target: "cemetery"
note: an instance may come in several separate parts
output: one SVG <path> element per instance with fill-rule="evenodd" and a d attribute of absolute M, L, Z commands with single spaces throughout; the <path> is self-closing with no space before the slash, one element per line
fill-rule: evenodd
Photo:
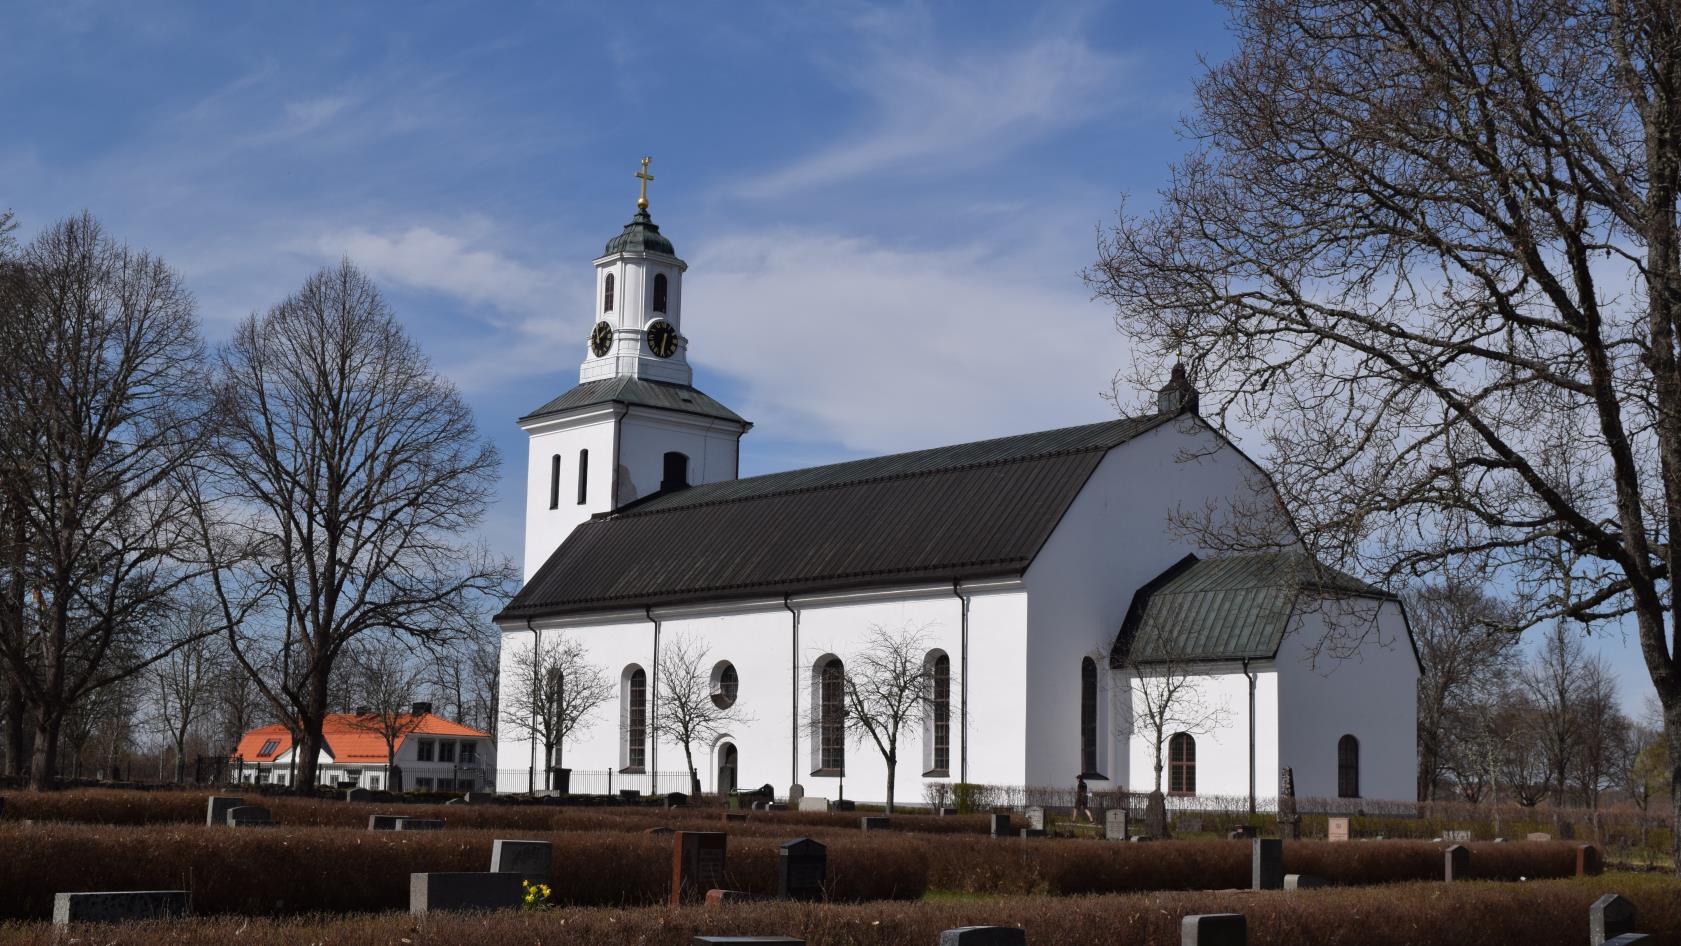
<path fill-rule="evenodd" d="M 1119 809 L 1097 813 L 1097 825 L 1071 823 L 1068 810 L 1046 805 L 983 813 L 750 810 L 625 799 L 619 805 L 433 804 L 167 791 L 85 790 L 5 794 L 0 821 L 0 944 L 51 942 L 64 924 L 100 923 L 100 941 L 209 943 L 241 928 L 240 942 L 340 941 L 454 943 L 494 938 L 536 943 L 563 925 L 571 942 L 684 943 L 701 936 L 788 936 L 808 942 L 1006 946 L 1025 931 L 1026 943 L 1282 942 L 1281 933 L 1327 923 L 1361 929 L 1364 942 L 1478 942 L 1452 931 L 1498 913 L 1504 937 L 1532 927 L 1535 944 L 1614 941 L 1614 932 L 1681 932 L 1681 901 L 1673 879 L 1605 867 L 1604 852 L 1589 842 L 1558 839 L 1379 839 L 1343 817 L 1304 818 L 1300 840 L 1284 840 L 1274 823 L 1239 830 L 1207 815 L 1175 819 L 1191 835 L 1138 844 L 1141 821 Z M 1344 941 L 1330 928 L 1294 942 Z"/>

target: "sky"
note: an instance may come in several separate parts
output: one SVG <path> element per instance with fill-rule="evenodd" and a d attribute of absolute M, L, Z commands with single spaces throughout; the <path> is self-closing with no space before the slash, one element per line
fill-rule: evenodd
<path fill-rule="evenodd" d="M 514 419 L 576 384 L 592 310 L 593 260 L 634 211 L 640 156 L 652 155 L 651 214 L 685 260 L 684 323 L 696 385 L 754 422 L 741 454 L 744 475 L 1112 418 L 1111 379 L 1129 365 L 1125 341 L 1080 277 L 1122 201 L 1146 208 L 1190 143 L 1181 135 L 1201 70 L 1233 48 L 1216 3 L 800 3 L 214 3 L 29 0 L 9 5 L 0 41 L 0 205 L 18 213 L 22 235 L 87 208 L 119 239 L 160 255 L 186 277 L 209 340 L 223 340 L 240 318 L 278 303 L 317 269 L 347 257 L 372 275 L 439 371 L 455 381 L 504 459 L 504 475 L 483 538 L 512 559 L 520 555 L 525 438 Z M 1633 644 L 1611 631 L 1600 642 L 1636 711 L 1651 689 Z M 1123 389 L 1122 406 L 1141 405 L 1145 393 Z"/>

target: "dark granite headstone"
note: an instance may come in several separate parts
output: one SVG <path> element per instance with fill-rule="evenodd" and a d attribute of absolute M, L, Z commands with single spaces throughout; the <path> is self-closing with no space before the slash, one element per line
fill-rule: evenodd
<path fill-rule="evenodd" d="M 743 823 L 749 820 L 748 813 L 739 811 L 726 811 L 722 813 L 722 821 L 726 823 Z"/>
<path fill-rule="evenodd" d="M 536 882 L 546 882 L 550 876 L 552 857 L 552 843 L 545 841 L 495 839 L 493 845 L 490 868 L 491 872 L 519 874 L 524 879 Z"/>
<path fill-rule="evenodd" d="M 891 829 L 891 819 L 886 816 L 865 816 L 860 819 L 860 828 L 864 831 L 884 831 Z"/>
<path fill-rule="evenodd" d="M 388 831 L 397 830 L 397 824 L 404 816 L 389 814 L 375 814 L 369 816 L 368 829 L 376 831 L 384 830 Z"/>
<path fill-rule="evenodd" d="M 244 798 L 236 796 L 219 796 L 211 795 L 207 801 L 207 810 L 206 825 L 211 826 L 227 826 L 227 811 L 232 808 L 244 805 Z"/>
<path fill-rule="evenodd" d="M 665 807 L 670 808 L 674 808 L 687 806 L 689 802 L 689 798 L 687 794 L 680 792 L 671 792 L 666 795 L 665 802 Z"/>
<path fill-rule="evenodd" d="M 410 912 L 415 916 L 443 910 L 477 910 L 520 909 L 524 895 L 522 876 L 515 873 L 485 872 L 439 872 L 435 873 L 411 873 Z"/>
<path fill-rule="evenodd" d="M 1019 831 L 1019 836 L 1024 839 L 1043 838 L 1048 836 L 1048 832 L 1044 829 L 1024 828 Z"/>
<path fill-rule="evenodd" d="M 370 789 L 359 787 L 355 787 L 345 791 L 345 800 L 348 802 L 369 802 L 373 800 L 373 794 Z"/>
<path fill-rule="evenodd" d="M 727 834 L 720 832 L 678 831 L 673 834 L 673 868 L 670 903 L 674 906 L 703 899 L 707 890 L 724 888 L 724 873 L 727 839 Z"/>
<path fill-rule="evenodd" d="M 272 824 L 273 820 L 269 809 L 263 806 L 241 805 L 227 809 L 226 818 L 228 826 L 237 826 L 243 823 Z"/>
<path fill-rule="evenodd" d="M 856 810 L 856 804 L 853 800 L 839 799 L 833 803 L 833 810 L 839 812 L 852 812 Z"/>
<path fill-rule="evenodd" d="M 62 925 L 70 923 L 119 923 L 161 917 L 185 916 L 190 910 L 190 894 L 186 891 L 151 891 L 60 892 L 56 894 L 54 902 L 53 925 Z"/>
<path fill-rule="evenodd" d="M 1011 836 L 1012 832 L 1011 817 L 1008 813 L 992 813 L 990 817 L 990 835 L 995 838 Z"/>
<path fill-rule="evenodd" d="M 1460 844 L 1455 844 L 1448 847 L 1444 853 L 1444 881 L 1450 881 L 1468 879 L 1471 858 L 1469 849 Z"/>
<path fill-rule="evenodd" d="M 826 881 L 826 845 L 805 837 L 781 844 L 779 850 L 777 898 L 785 900 L 821 900 L 824 896 L 824 885 Z"/>
<path fill-rule="evenodd" d="M 395 830 L 402 831 L 427 831 L 442 830 L 445 822 L 441 819 L 430 819 L 407 817 L 400 817 L 396 819 Z"/>
<path fill-rule="evenodd" d="M 1633 932 L 1636 921 L 1636 911 L 1633 902 L 1617 894 L 1605 894 L 1590 906 L 1590 946 L 1603 946 L 1609 940 L 1623 934 Z"/>
<path fill-rule="evenodd" d="M 1267 838 L 1253 838 L 1252 843 L 1252 890 L 1283 890 L 1283 843 L 1281 839 Z"/>
<path fill-rule="evenodd" d="M 1323 879 L 1314 875 L 1296 874 L 1286 874 L 1284 880 L 1283 889 L 1288 890 L 1295 890 L 1315 888 L 1327 886 L 1327 882 Z"/>
<path fill-rule="evenodd" d="M 937 946 L 1026 946 L 1025 931 L 1019 927 L 997 926 L 972 926 L 945 930 L 941 932 Z"/>
<path fill-rule="evenodd" d="M 1247 925 L 1243 914 L 1204 914 L 1184 916 L 1181 925 L 1181 946 L 1247 946 Z"/>
<path fill-rule="evenodd" d="M 1237 826 L 1228 833 L 1228 839 L 1255 839 L 1258 835 L 1254 826 L 1245 824 Z"/>
<path fill-rule="evenodd" d="M 1576 875 L 1580 877 L 1599 875 L 1603 870 L 1603 857 L 1598 847 L 1590 844 L 1584 844 L 1577 847 L 1576 870 Z"/>
<path fill-rule="evenodd" d="M 1651 946 L 1655 941 L 1649 935 L 1638 933 L 1626 933 L 1606 941 L 1604 946 Z"/>

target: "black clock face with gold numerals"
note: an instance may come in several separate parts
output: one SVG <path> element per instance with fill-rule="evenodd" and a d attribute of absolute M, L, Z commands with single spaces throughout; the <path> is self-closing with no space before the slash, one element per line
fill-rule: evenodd
<path fill-rule="evenodd" d="M 613 339 L 613 329 L 606 321 L 600 321 L 594 327 L 589 338 L 591 350 L 597 358 L 605 355 L 611 347 Z"/>
<path fill-rule="evenodd" d="M 678 334 L 675 328 L 668 322 L 662 319 L 652 323 L 647 330 L 647 340 L 650 350 L 656 355 L 663 358 L 668 358 L 676 353 L 678 346 Z"/>

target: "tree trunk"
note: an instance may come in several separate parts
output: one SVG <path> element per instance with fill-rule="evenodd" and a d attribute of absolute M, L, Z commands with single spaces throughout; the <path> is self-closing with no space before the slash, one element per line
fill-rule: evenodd
<path fill-rule="evenodd" d="M 701 784 L 693 761 L 691 745 L 686 740 L 683 745 L 685 756 L 686 767 L 690 777 L 691 796 L 697 798 L 701 795 Z M 653 786 L 652 778 L 649 785 Z"/>
<path fill-rule="evenodd" d="M 891 816 L 894 812 L 894 804 L 896 781 L 896 752 L 886 757 L 887 765 L 887 777 L 886 814 Z"/>
<path fill-rule="evenodd" d="M 57 751 L 59 738 L 60 721 L 57 715 L 42 710 L 37 714 L 29 786 L 32 790 L 44 791 L 53 787 L 58 765 Z"/>
<path fill-rule="evenodd" d="M 26 709 L 22 690 L 14 681 L 7 694 L 6 761 L 6 774 L 15 777 L 21 777 L 25 770 L 25 759 L 28 753 L 26 714 Z"/>

